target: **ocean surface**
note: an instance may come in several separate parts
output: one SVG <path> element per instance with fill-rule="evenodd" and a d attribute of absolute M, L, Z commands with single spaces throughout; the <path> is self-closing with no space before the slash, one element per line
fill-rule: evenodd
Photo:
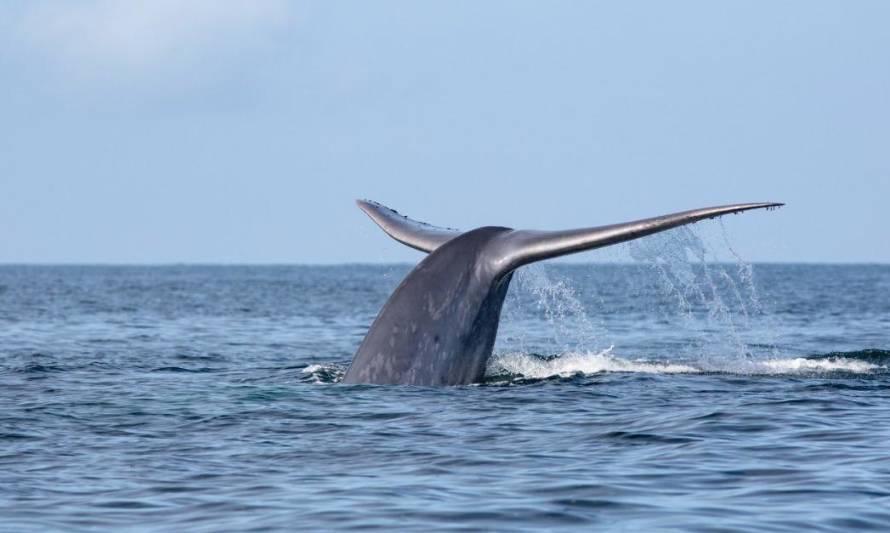
<path fill-rule="evenodd" d="M 552 264 L 523 269 L 511 287 L 495 352 L 484 384 L 458 387 L 350 386 L 338 383 L 379 308 L 411 266 L 0 266 L 0 531 L 221 531 L 392 529 L 548 530 L 819 531 L 890 528 L 890 265 L 787 265 L 701 262 L 687 252 L 675 254 L 640 249 L 630 264 Z"/>

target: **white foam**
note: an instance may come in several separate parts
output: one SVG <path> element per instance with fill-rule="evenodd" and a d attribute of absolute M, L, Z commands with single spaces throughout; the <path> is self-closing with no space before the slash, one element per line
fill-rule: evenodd
<path fill-rule="evenodd" d="M 866 373 L 887 367 L 860 360 L 838 357 L 823 359 L 791 358 L 787 359 L 772 359 L 758 362 L 757 364 L 777 373 L 826 372 L 838 371 L 858 373 Z"/>
<path fill-rule="evenodd" d="M 343 365 L 333 364 L 311 364 L 300 370 L 304 374 L 308 374 L 315 384 L 330 383 L 337 382 L 341 380 L 344 373 Z"/>
<path fill-rule="evenodd" d="M 683 364 L 624 359 L 611 355 L 611 348 L 595 354 L 591 352 L 586 353 L 570 352 L 551 359 L 545 359 L 532 355 L 520 353 L 511 353 L 494 356 L 489 363 L 488 372 L 491 376 L 503 374 L 520 375 L 527 378 L 538 379 L 554 376 L 570 376 L 578 373 L 591 374 L 606 372 L 671 373 L 697 373 L 699 369 Z"/>
<path fill-rule="evenodd" d="M 576 374 L 590 374 L 614 372 L 670 374 L 712 372 L 742 375 L 800 375 L 830 372 L 867 373 L 888 367 L 859 360 L 840 357 L 823 359 L 792 358 L 742 361 L 733 359 L 718 361 L 710 359 L 699 364 L 686 362 L 682 363 L 623 358 L 612 355 L 610 348 L 598 353 L 569 352 L 553 358 L 546 358 L 524 353 L 511 353 L 495 355 L 489 363 L 487 373 L 494 376 L 506 374 L 522 376 L 526 378 L 539 379 L 555 376 L 570 376 Z"/>

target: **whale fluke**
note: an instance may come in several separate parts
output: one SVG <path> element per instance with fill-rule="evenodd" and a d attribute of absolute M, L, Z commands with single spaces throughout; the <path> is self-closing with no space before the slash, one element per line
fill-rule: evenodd
<path fill-rule="evenodd" d="M 370 200 L 356 200 L 357 205 L 364 212 L 386 233 L 394 239 L 412 248 L 426 252 L 431 252 L 449 240 L 459 235 L 461 231 L 450 228 L 443 228 L 411 219 L 386 206 Z"/>
<path fill-rule="evenodd" d="M 414 221 L 376 202 L 358 201 L 359 207 L 393 238 L 413 248 L 429 253 L 396 288 L 369 329 L 343 379 L 344 383 L 402 384 L 429 386 L 469 384 L 482 380 L 496 337 L 502 305 L 515 269 L 533 262 L 623 242 L 705 219 L 753 209 L 780 207 L 781 203 L 747 203 L 693 210 L 621 224 L 563 231 L 515 230 L 503 227 L 484 227 L 464 232 Z"/>
<path fill-rule="evenodd" d="M 503 236 L 506 243 L 502 267 L 507 271 L 512 271 L 521 266 L 538 261 L 611 245 L 639 238 L 687 224 L 728 214 L 738 213 L 748 210 L 763 208 L 777 208 L 785 205 L 781 203 L 746 203 L 705 208 L 686 211 L 619 224 L 581 229 L 554 231 L 517 230 Z"/>

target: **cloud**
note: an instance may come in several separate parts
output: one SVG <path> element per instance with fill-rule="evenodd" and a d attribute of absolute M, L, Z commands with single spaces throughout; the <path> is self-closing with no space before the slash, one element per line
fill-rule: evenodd
<path fill-rule="evenodd" d="M 222 70 L 232 70 L 255 61 L 257 55 L 270 54 L 276 42 L 295 22 L 293 3 L 280 0 L 151 0 L 140 2 L 105 0 L 78 1 L 44 1 L 26 2 L 20 6 L 11 31 L 17 51 L 39 64 L 38 68 L 51 69 L 70 81 L 91 82 L 162 81 L 166 78 L 212 76 Z"/>

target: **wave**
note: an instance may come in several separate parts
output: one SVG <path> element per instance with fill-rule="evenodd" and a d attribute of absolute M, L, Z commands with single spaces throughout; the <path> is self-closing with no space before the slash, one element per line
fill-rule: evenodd
<path fill-rule="evenodd" d="M 327 383 L 335 383 L 341 381 L 346 369 L 345 365 L 332 363 L 330 364 L 309 364 L 300 371 L 304 375 L 302 381 L 316 384 Z"/>

